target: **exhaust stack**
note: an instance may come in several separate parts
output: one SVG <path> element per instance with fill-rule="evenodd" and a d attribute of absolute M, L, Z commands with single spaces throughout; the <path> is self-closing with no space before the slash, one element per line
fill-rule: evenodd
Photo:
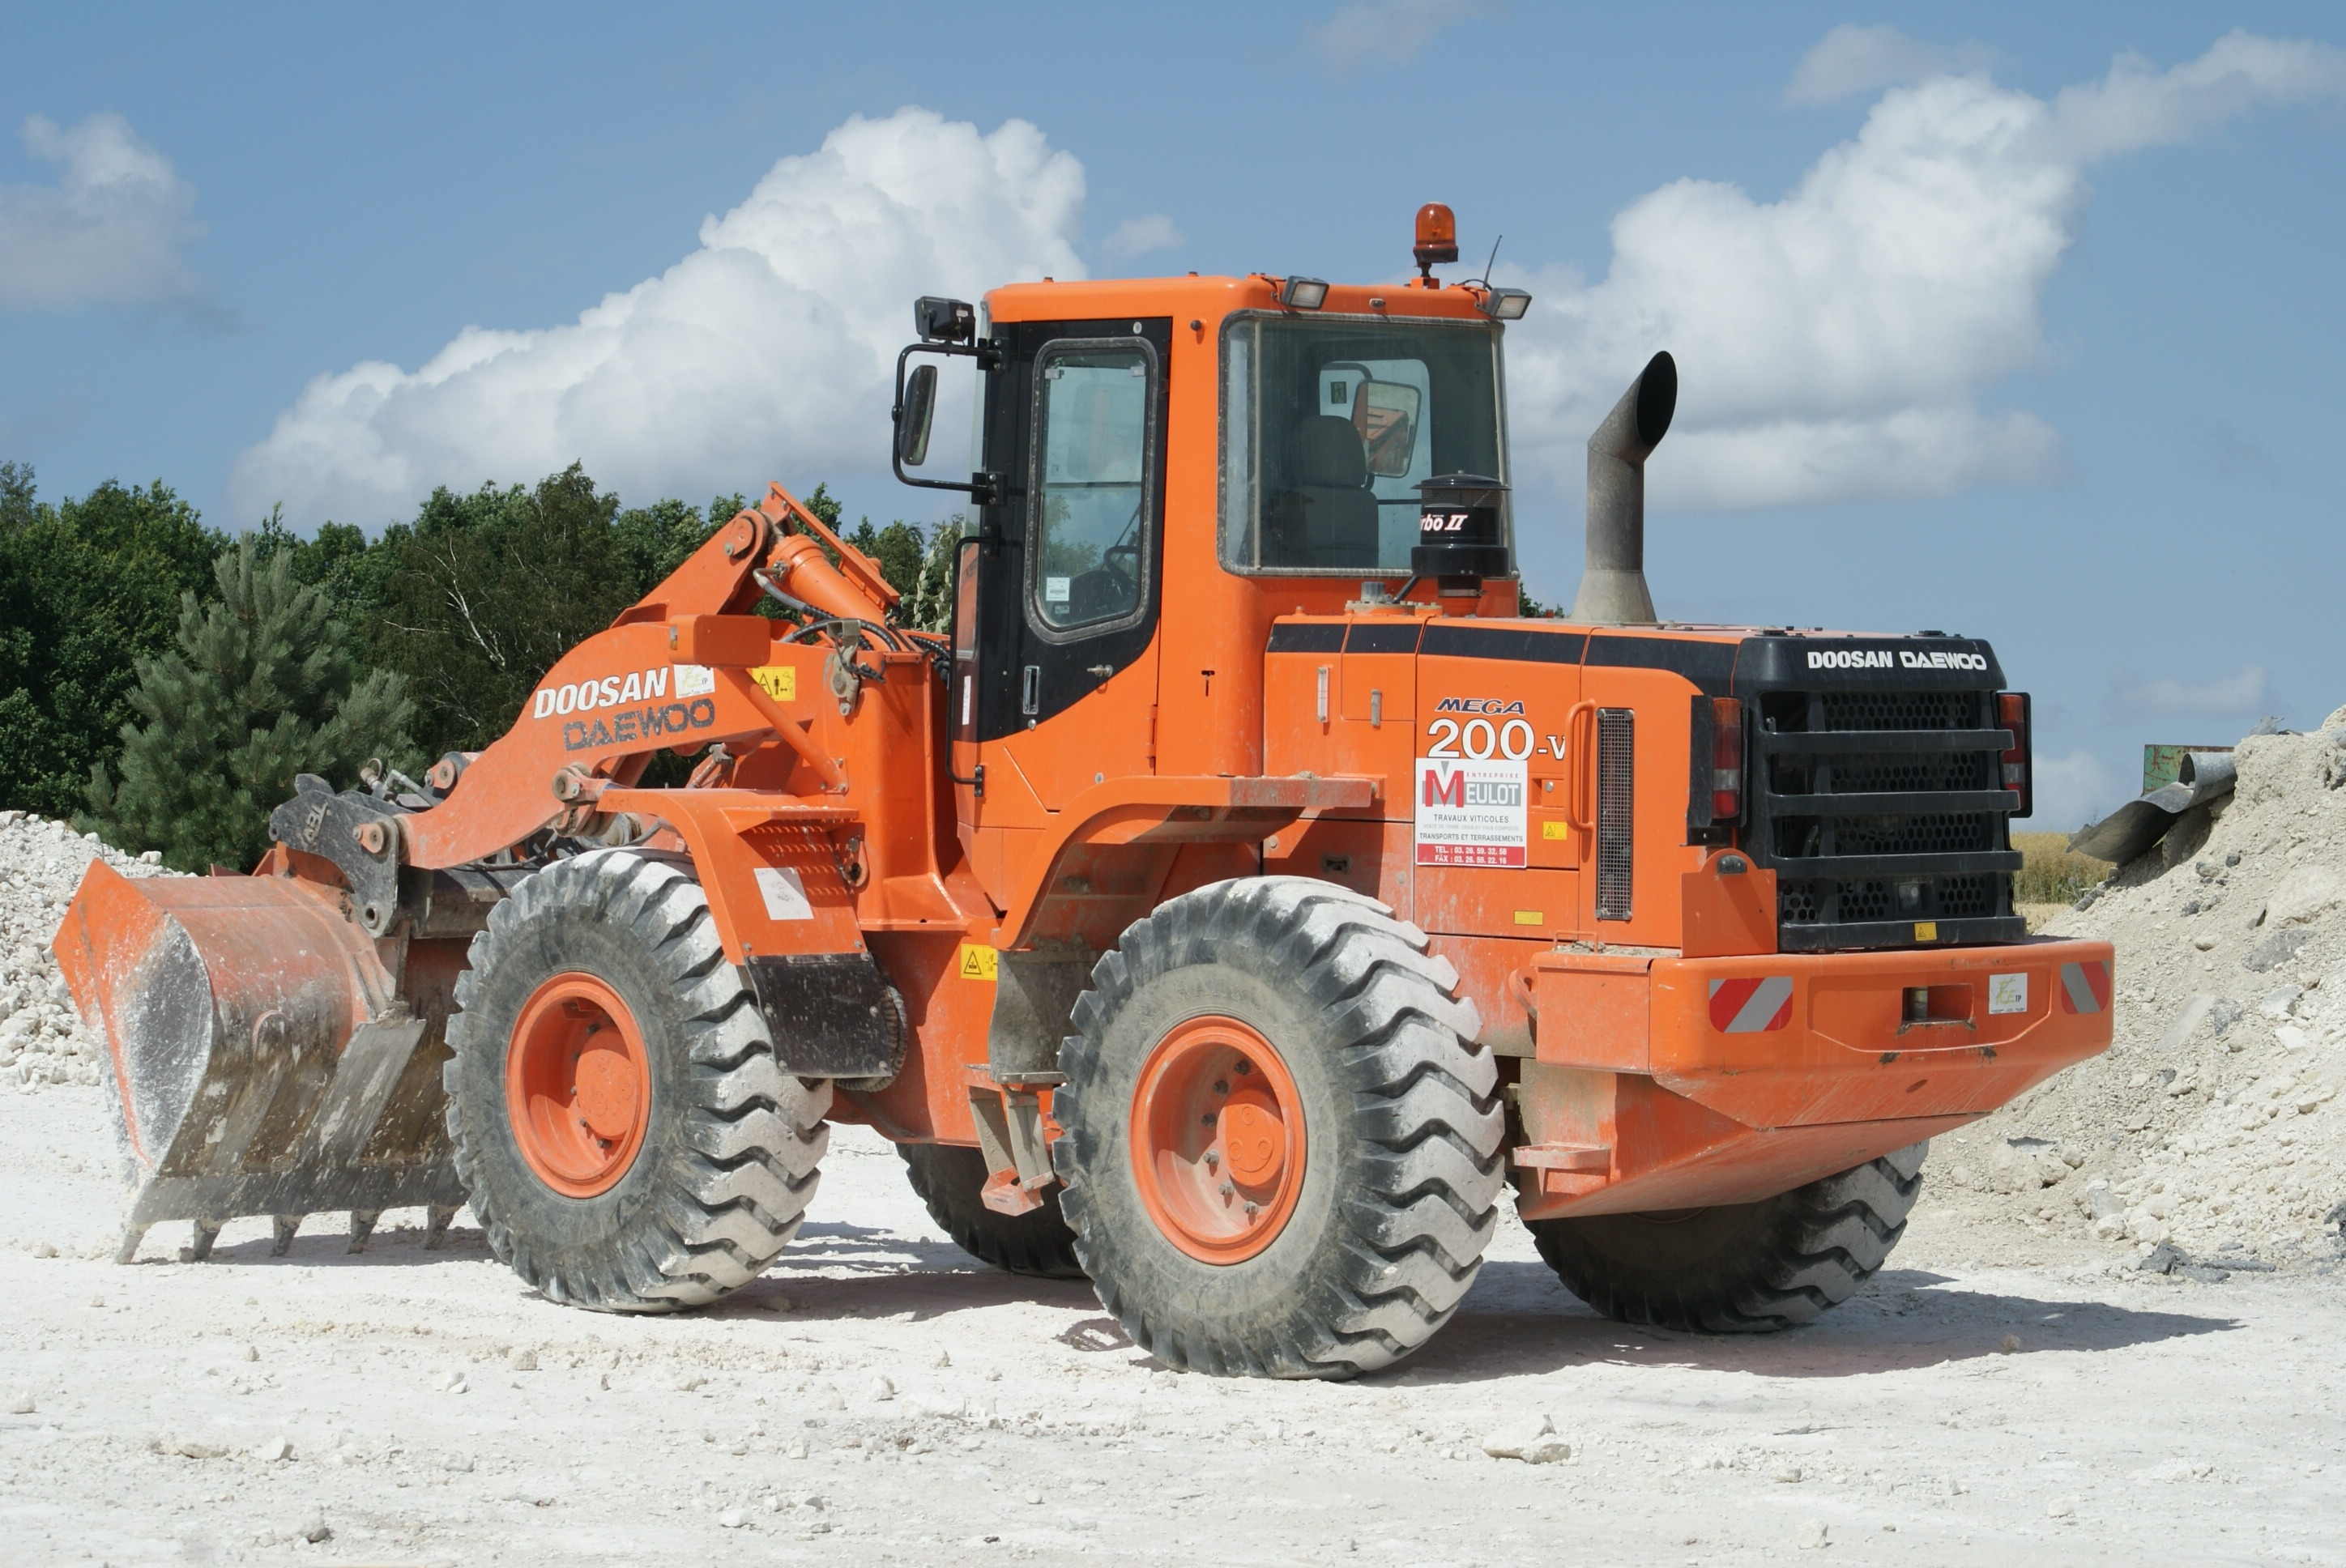
<path fill-rule="evenodd" d="M 1643 571 L 1644 463 L 1670 426 L 1678 392 L 1678 374 L 1670 353 L 1658 351 L 1587 441 L 1586 569 L 1570 615 L 1573 620 L 1597 624 L 1651 625 L 1658 620 Z"/>

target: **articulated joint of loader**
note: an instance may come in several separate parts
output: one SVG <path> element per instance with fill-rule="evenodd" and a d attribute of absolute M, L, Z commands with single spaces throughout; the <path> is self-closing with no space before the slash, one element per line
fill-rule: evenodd
<path fill-rule="evenodd" d="M 387 935 L 400 914 L 400 872 L 403 812 L 398 807 L 356 789 L 336 793 L 326 780 L 310 773 L 296 776 L 294 797 L 272 811 L 270 827 L 272 839 L 291 849 L 319 856 L 336 865 L 351 891 L 352 915 L 371 937 Z"/>

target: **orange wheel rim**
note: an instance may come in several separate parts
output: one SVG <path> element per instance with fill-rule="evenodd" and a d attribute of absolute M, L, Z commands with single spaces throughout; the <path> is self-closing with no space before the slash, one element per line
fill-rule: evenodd
<path fill-rule="evenodd" d="M 537 988 L 521 1010 L 507 1052 L 505 1073 L 507 1112 L 517 1146 L 533 1172 L 552 1189 L 567 1196 L 584 1198 L 605 1193 L 625 1175 L 643 1145 L 652 1097 L 648 1057 L 631 1013 L 611 987 L 590 974 L 569 972 L 554 976 Z"/>
<path fill-rule="evenodd" d="M 1142 1067 L 1135 1094 L 1130 1140 L 1137 1186 L 1148 1213 L 1167 1239 L 1192 1257 L 1219 1265 L 1241 1262 L 1269 1247 L 1294 1212 L 1305 1175 L 1306 1133 L 1300 1098 L 1281 1057 L 1257 1029 L 1230 1016 L 1210 1015 L 1186 1021 L 1158 1044 Z"/>

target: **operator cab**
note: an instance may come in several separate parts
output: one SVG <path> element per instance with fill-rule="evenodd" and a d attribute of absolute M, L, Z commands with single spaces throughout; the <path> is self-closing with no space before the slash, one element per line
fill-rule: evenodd
<path fill-rule="evenodd" d="M 1457 251 L 1446 208 L 1420 213 L 1417 278 L 1396 285 L 1344 285 L 1266 274 L 1007 285 L 977 304 L 923 298 L 914 311 L 920 339 L 899 356 L 893 459 L 904 483 L 968 495 L 954 565 L 954 674 L 948 712 L 964 822 L 1026 820 L 1006 793 L 1013 762 L 1020 799 L 1048 813 L 1101 780 L 1156 772 L 1243 773 L 1260 766 L 1260 729 L 1230 724 L 1231 679 L 1256 681 L 1270 619 L 1303 608 L 1334 614 L 1357 598 L 1443 597 L 1446 608 L 1512 615 L 1516 606 L 1504 402 L 1503 322 L 1523 315 L 1528 294 L 1433 277 Z M 974 361 L 973 464 L 967 480 L 922 474 L 939 399 L 938 358 Z M 1081 705 L 1079 747 L 1053 738 L 1052 719 Z"/>

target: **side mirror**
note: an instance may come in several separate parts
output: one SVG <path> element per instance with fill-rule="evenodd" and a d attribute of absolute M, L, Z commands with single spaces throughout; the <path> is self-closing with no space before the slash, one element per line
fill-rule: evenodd
<path fill-rule="evenodd" d="M 906 381 L 902 402 L 896 412 L 896 454 L 902 465 L 918 467 L 925 462 L 935 404 L 937 367 L 925 362 L 913 368 Z"/>

